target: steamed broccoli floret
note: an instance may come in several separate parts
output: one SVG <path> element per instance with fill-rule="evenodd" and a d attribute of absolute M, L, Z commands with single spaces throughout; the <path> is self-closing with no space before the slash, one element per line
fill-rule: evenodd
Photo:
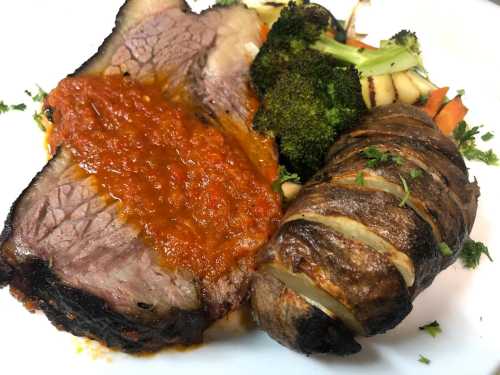
<path fill-rule="evenodd" d="M 328 12 L 321 7 L 313 6 L 299 6 L 291 2 L 288 7 L 284 8 L 281 13 L 280 17 L 274 24 L 268 35 L 266 43 L 262 46 L 251 67 L 251 76 L 258 95 L 262 98 L 267 90 L 272 87 L 280 75 L 287 72 L 291 64 L 295 64 L 298 59 L 302 58 L 310 52 L 309 46 L 313 44 L 328 27 L 330 20 L 330 16 Z"/>
<path fill-rule="evenodd" d="M 358 73 L 351 67 L 337 67 L 332 65 L 330 58 L 313 54 L 316 65 L 307 64 L 309 59 L 297 61 L 295 65 L 291 66 L 287 74 L 280 75 L 274 85 L 267 91 L 261 106 L 254 119 L 254 126 L 257 130 L 272 134 L 278 141 L 282 162 L 287 166 L 289 170 L 297 173 L 305 180 L 311 176 L 321 167 L 328 149 L 333 143 L 338 132 L 356 122 L 365 110 L 364 103 L 362 99 Z"/>
<path fill-rule="evenodd" d="M 380 48 L 373 50 L 359 48 L 340 43 L 329 36 L 322 34 L 312 48 L 331 55 L 338 60 L 355 65 L 360 72 L 365 75 L 376 75 L 387 74 L 407 70 L 411 68 L 417 67 L 422 69 L 422 63 L 420 55 L 420 47 L 416 35 L 409 31 L 403 30 L 396 34 L 390 40 L 381 41 Z"/>

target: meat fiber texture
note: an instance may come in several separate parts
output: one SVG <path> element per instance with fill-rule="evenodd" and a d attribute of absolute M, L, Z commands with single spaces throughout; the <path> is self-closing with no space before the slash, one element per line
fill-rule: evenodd
<path fill-rule="evenodd" d="M 324 352 L 348 355 L 362 349 L 354 340 L 356 335 L 368 336 L 384 332 L 396 326 L 412 310 L 412 302 L 420 292 L 431 284 L 436 275 L 454 262 L 471 230 L 475 219 L 479 189 L 476 183 L 470 183 L 464 162 L 454 143 L 437 129 L 432 120 L 415 107 L 396 104 L 373 110 L 362 123 L 342 135 L 331 149 L 325 166 L 304 187 L 287 211 L 277 234 L 259 255 L 260 265 L 252 287 L 252 305 L 259 326 L 284 345 L 304 353 Z M 367 157 L 362 153 L 370 147 L 391 155 L 388 161 L 369 166 Z M 322 326 L 312 338 L 303 326 Z M 451 254 L 442 251 L 443 246 L 449 247 Z M 419 171 L 418 176 L 410 176 L 415 169 Z"/>
<path fill-rule="evenodd" d="M 94 338 L 113 348 L 129 352 L 152 352 L 170 344 L 190 344 L 200 342 L 204 331 L 211 323 L 238 307 L 247 296 L 251 267 L 244 259 L 226 275 L 214 282 L 202 282 L 185 270 L 167 270 L 157 265 L 151 248 L 143 242 L 135 229 L 119 220 L 119 203 L 96 193 L 94 178 L 83 173 L 72 159 L 70 151 L 62 147 L 30 184 L 13 205 L 1 237 L 0 258 L 0 286 L 10 285 L 12 293 L 26 305 L 43 311 L 57 327 L 77 335 Z M 234 126 L 243 126 L 251 115 L 246 105 L 249 87 L 249 66 L 261 43 L 259 33 L 261 24 L 255 12 L 240 6 L 212 8 L 200 15 L 192 14 L 183 0 L 128 0 L 119 11 L 114 30 L 91 59 L 72 75 L 123 74 L 144 82 L 155 82 L 162 85 L 165 96 L 172 100 L 188 101 L 207 117 L 216 120 L 222 115 L 232 117 Z"/>

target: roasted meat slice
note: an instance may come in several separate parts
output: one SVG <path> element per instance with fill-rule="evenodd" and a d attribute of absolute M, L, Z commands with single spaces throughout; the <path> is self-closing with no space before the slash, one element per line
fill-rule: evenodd
<path fill-rule="evenodd" d="M 153 254 L 138 236 L 137 231 L 120 220 L 118 204 L 96 193 L 93 177 L 88 176 L 72 161 L 69 151 L 60 150 L 32 182 L 15 203 L 2 234 L 2 258 L 9 264 L 12 271 L 9 276 L 11 289 L 24 302 L 43 310 L 54 324 L 76 334 L 99 338 L 111 346 L 128 351 L 153 350 L 170 342 L 191 342 L 200 340 L 202 331 L 208 324 L 208 316 L 203 308 L 200 295 L 192 276 L 182 272 L 168 273 L 156 264 Z M 133 320 L 139 325 L 134 329 Z M 177 327 L 172 332 L 168 327 Z"/>
<path fill-rule="evenodd" d="M 0 240 L 0 287 L 9 284 L 14 295 L 34 309 L 41 309 L 57 327 L 76 334 L 97 339 L 111 347 L 130 352 L 155 351 L 168 344 L 200 342 L 205 327 L 229 311 L 238 308 L 247 295 L 253 264 L 247 259 L 240 260 L 230 271 L 216 280 L 201 280 L 185 270 L 161 267 L 149 245 L 145 243 L 135 227 L 120 221 L 120 205 L 104 193 L 97 193 L 92 177 L 79 168 L 69 145 L 64 145 L 32 182 L 13 206 Z M 74 76 L 126 75 L 132 80 L 161 85 L 166 101 L 176 101 L 192 109 L 210 125 L 219 127 L 245 143 L 248 156 L 253 159 L 262 173 L 276 168 L 273 148 L 270 142 L 264 142 L 247 127 L 252 111 L 248 68 L 261 42 L 259 34 L 261 23 L 255 12 L 242 6 L 215 7 L 199 15 L 192 13 L 183 0 L 128 0 L 119 11 L 115 28 L 95 55 L 75 72 Z M 272 160 L 273 166 L 260 164 L 263 159 Z M 264 153 L 272 156 L 262 159 Z"/>
<path fill-rule="evenodd" d="M 413 298 L 430 285 L 437 274 L 454 262 L 474 222 L 479 192 L 477 183 L 469 183 L 467 169 L 455 145 L 438 130 L 428 117 L 413 107 L 399 104 L 373 110 L 360 125 L 345 133 L 331 149 L 326 165 L 304 187 L 288 209 L 277 234 L 258 256 L 260 265 L 252 289 L 252 304 L 258 324 L 282 344 L 306 353 L 317 352 L 348 353 L 353 350 L 352 338 L 357 335 L 373 335 L 393 328 L 411 311 Z M 312 339 L 301 329 L 307 320 L 316 321 L 310 313 L 313 308 L 331 322 L 316 336 L 317 348 L 301 345 L 303 338 Z M 391 156 L 371 164 L 365 151 L 370 147 Z M 266 296 L 279 288 L 283 296 L 271 298 Z"/>

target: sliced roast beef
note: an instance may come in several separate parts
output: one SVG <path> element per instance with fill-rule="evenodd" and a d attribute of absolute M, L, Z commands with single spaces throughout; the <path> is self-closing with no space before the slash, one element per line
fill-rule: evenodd
<path fill-rule="evenodd" d="M 241 304 L 247 295 L 253 262 L 242 260 L 227 274 L 216 280 L 201 280 L 183 269 L 171 270 L 160 267 L 150 246 L 143 241 L 137 228 L 120 219 L 120 203 L 96 189 L 94 178 L 84 172 L 71 158 L 71 150 L 63 146 L 23 193 L 13 206 L 1 238 L 0 257 L 0 286 L 10 283 L 13 294 L 28 305 L 42 310 L 56 326 L 72 333 L 97 339 L 111 347 L 130 352 L 153 351 L 169 344 L 199 342 L 206 326 Z M 260 45 L 259 32 L 261 24 L 255 12 L 240 6 L 214 8 L 199 15 L 193 14 L 183 0 L 128 0 L 120 9 L 113 32 L 93 57 L 73 74 L 80 75 L 122 74 L 144 82 L 155 82 L 163 87 L 166 100 L 177 100 L 194 108 L 214 126 L 225 128 L 232 134 L 240 131 L 246 138 L 250 133 L 246 126 L 252 111 L 247 105 L 249 97 L 248 70 L 254 54 Z M 258 152 L 275 153 L 271 146 Z"/>
<path fill-rule="evenodd" d="M 156 264 L 153 251 L 139 238 L 137 229 L 124 223 L 119 214 L 119 203 L 97 194 L 93 177 L 89 176 L 72 161 L 68 151 L 60 150 L 28 187 L 15 204 L 3 234 L 2 257 L 12 266 L 11 286 L 17 293 L 49 313 L 49 318 L 71 332 L 81 334 L 85 328 L 91 336 L 103 339 L 109 344 L 127 350 L 141 348 L 151 350 L 170 342 L 200 340 L 202 331 L 208 325 L 209 317 L 204 310 L 200 289 L 191 275 L 182 271 L 168 272 Z M 194 323 L 184 336 L 183 332 L 167 333 L 164 338 L 154 332 L 156 325 L 177 325 L 183 313 Z M 108 319 L 124 329 L 109 333 L 105 325 L 99 321 L 106 310 L 113 315 Z M 135 332 L 130 321 L 138 321 L 146 327 L 151 323 L 150 332 Z M 65 296 L 78 296 L 78 301 L 66 300 Z M 95 305 L 100 306 L 99 316 L 94 316 Z M 78 311 L 70 311 L 72 305 L 79 305 Z M 136 336 L 138 342 L 134 345 L 129 342 Z M 150 335 L 152 341 L 140 335 Z M 57 305 L 64 310 L 57 312 Z"/>
<path fill-rule="evenodd" d="M 250 94 L 249 87 L 249 67 L 261 44 L 260 29 L 262 24 L 256 12 L 239 5 L 228 7 L 215 7 L 206 11 L 199 15 L 191 13 L 186 3 L 182 0 L 128 0 L 119 12 L 114 32 L 105 42 L 96 55 L 74 73 L 79 75 L 94 74 L 126 74 L 142 81 L 154 81 L 162 85 L 167 96 L 175 98 L 180 96 L 187 95 L 198 100 L 214 115 L 229 114 L 246 124 L 252 115 L 248 107 L 247 101 Z"/>

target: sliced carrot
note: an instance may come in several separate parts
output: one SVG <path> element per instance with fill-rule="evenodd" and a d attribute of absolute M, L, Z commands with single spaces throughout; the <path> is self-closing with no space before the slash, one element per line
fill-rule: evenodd
<path fill-rule="evenodd" d="M 270 30 L 269 26 L 265 23 L 262 23 L 262 25 L 260 29 L 260 38 L 263 43 L 266 41 Z"/>
<path fill-rule="evenodd" d="M 428 99 L 425 105 L 422 109 L 425 112 L 432 118 L 434 118 L 442 106 L 447 93 L 450 87 L 443 87 L 432 91 L 429 95 Z"/>
<path fill-rule="evenodd" d="M 444 106 L 435 118 L 434 120 L 441 131 L 446 135 L 451 135 L 453 131 L 457 126 L 464 118 L 468 111 L 468 110 L 463 104 L 460 96 L 456 96 L 456 97 L 444 105 Z"/>
<path fill-rule="evenodd" d="M 348 38 L 346 41 L 346 44 L 354 47 L 361 48 L 369 50 L 376 50 L 377 48 L 367 44 L 357 39 L 352 38 Z"/>

